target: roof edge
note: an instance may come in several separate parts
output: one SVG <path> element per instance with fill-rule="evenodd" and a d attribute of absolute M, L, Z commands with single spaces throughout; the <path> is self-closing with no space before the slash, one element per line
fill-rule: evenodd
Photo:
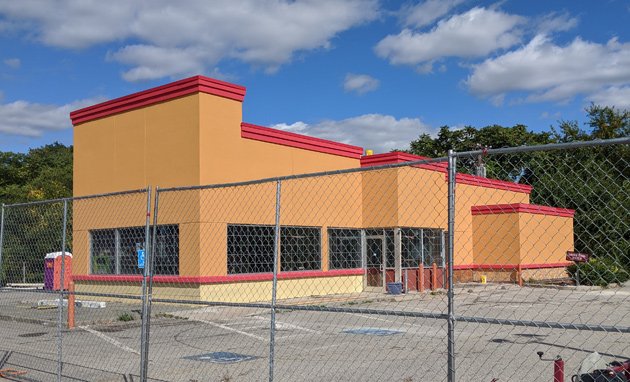
<path fill-rule="evenodd" d="M 538 214 L 550 216 L 568 217 L 573 218 L 575 213 L 575 210 L 570 209 L 537 205 L 522 203 L 515 203 L 511 204 L 484 205 L 480 206 L 472 206 L 471 211 L 472 215 L 506 214 L 511 213 L 521 213 Z"/>
<path fill-rule="evenodd" d="M 73 125 L 76 125 L 120 113 L 140 108 L 167 101 L 187 95 L 197 93 L 205 93 L 221 97 L 240 102 L 242 102 L 246 93 L 246 88 L 242 86 L 198 75 L 121 97 L 70 112 L 70 118 Z"/>
<path fill-rule="evenodd" d="M 399 151 L 393 151 L 393 152 L 369 155 L 365 155 L 361 157 L 361 167 L 369 167 L 408 162 L 426 160 L 431 160 L 432 158 L 421 156 Z M 431 163 L 413 165 L 416 167 L 445 173 L 447 170 L 448 162 L 433 162 Z"/>
<path fill-rule="evenodd" d="M 338 142 L 304 135 L 267 127 L 241 122 L 241 136 L 242 138 L 255 140 L 313 151 L 328 154 L 342 156 L 355 159 L 360 159 L 363 152 L 363 148 Z"/>
<path fill-rule="evenodd" d="M 534 188 L 532 186 L 523 184 L 516 183 L 473 175 L 468 174 L 458 173 L 456 176 L 456 183 L 497 189 L 509 191 L 530 194 Z"/>

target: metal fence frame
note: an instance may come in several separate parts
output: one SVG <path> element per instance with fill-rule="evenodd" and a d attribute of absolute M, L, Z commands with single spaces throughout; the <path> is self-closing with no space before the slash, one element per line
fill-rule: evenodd
<path fill-rule="evenodd" d="M 145 228 L 145 266 L 142 276 L 142 296 L 121 296 L 116 294 L 76 292 L 63 290 L 59 292 L 57 339 L 58 358 L 57 380 L 62 381 L 63 362 L 62 351 L 63 298 L 72 295 L 78 295 L 140 299 L 142 303 L 141 348 L 141 359 L 139 367 L 140 381 L 146 381 L 148 377 L 149 347 L 151 312 L 151 303 L 177 303 L 208 306 L 221 306 L 269 309 L 270 313 L 268 376 L 269 382 L 274 380 L 276 313 L 277 309 L 289 309 L 301 311 L 310 311 L 426 318 L 445 320 L 448 326 L 447 337 L 447 381 L 455 382 L 456 346 L 454 330 L 457 322 L 461 322 L 584 331 L 592 331 L 612 333 L 630 333 L 630 326 L 616 326 L 581 324 L 546 321 L 512 320 L 475 316 L 457 315 L 453 283 L 453 264 L 456 212 L 455 208 L 456 192 L 457 159 L 475 157 L 481 155 L 512 154 L 556 150 L 566 150 L 587 147 L 630 144 L 630 137 L 616 139 L 492 149 L 461 152 L 449 151 L 447 157 L 363 168 L 303 174 L 224 184 L 157 189 L 152 200 L 151 186 L 144 189 L 46 201 L 8 205 L 3 204 L 0 213 L 0 277 L 2 277 L 5 216 L 5 209 L 18 206 L 57 202 L 63 202 L 63 212 L 62 253 L 66 252 L 67 209 L 69 201 L 143 192 L 147 193 L 147 204 Z M 447 313 L 416 312 L 360 308 L 287 305 L 277 303 L 276 298 L 278 279 L 278 258 L 282 181 L 295 179 L 373 171 L 385 169 L 429 164 L 448 161 L 447 173 L 448 183 L 448 226 L 446 262 L 448 272 Z M 153 250 L 159 218 L 158 207 L 160 194 L 172 191 L 195 190 L 252 185 L 272 182 L 276 184 L 272 293 L 271 303 L 237 303 L 154 298 L 152 293 L 153 281 Z M 63 286 L 65 274 L 65 261 L 62 261 L 61 282 Z M 153 242 L 149 239 L 153 230 Z M 0 279 L 0 289 L 4 281 Z M 151 222 L 151 211 L 154 215 Z"/>

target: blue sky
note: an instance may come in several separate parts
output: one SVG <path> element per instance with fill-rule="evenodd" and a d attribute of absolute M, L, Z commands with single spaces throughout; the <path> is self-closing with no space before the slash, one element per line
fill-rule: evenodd
<path fill-rule="evenodd" d="M 197 74 L 207 75 L 248 87 L 243 109 L 244 121 L 358 145 L 381 152 L 404 147 L 421 133 L 434 134 L 440 126 L 526 125 L 534 131 L 547 130 L 559 120 L 584 120 L 584 108 L 592 102 L 630 109 L 630 0 L 481 1 L 461 0 L 392 1 L 362 0 L 238 0 L 134 1 L 60 0 L 54 1 L 0 0 L 0 151 L 23 151 L 56 141 L 72 144 L 72 128 L 67 114 L 75 109 Z"/>

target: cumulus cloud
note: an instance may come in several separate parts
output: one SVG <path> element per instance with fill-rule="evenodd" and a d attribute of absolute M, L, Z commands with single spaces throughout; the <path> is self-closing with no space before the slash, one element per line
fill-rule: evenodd
<path fill-rule="evenodd" d="M 589 101 L 599 105 L 606 106 L 614 106 L 620 109 L 630 110 L 630 83 L 629 85 L 621 86 L 620 87 L 614 86 L 601 90 L 593 94 L 588 97 Z"/>
<path fill-rule="evenodd" d="M 297 52 L 329 48 L 332 40 L 339 33 L 377 17 L 378 5 L 377 0 L 299 0 L 295 1 L 279 0 L 217 0 L 210 3 L 205 0 L 190 0 L 174 3 L 170 0 L 136 1 L 113 0 L 109 1 L 88 0 L 84 1 L 62 0 L 53 2 L 23 1 L 0 1 L 0 15 L 14 22 L 13 29 L 20 29 L 46 45 L 64 48 L 83 48 L 102 43 L 117 42 L 119 47 L 110 52 L 109 57 L 132 67 L 123 77 L 131 81 L 186 74 L 215 66 L 222 60 L 235 59 L 257 66 L 274 69 L 290 61 Z M 133 44 L 124 45 L 126 41 L 133 41 Z"/>
<path fill-rule="evenodd" d="M 123 78 L 128 81 L 134 81 L 145 80 L 164 77 L 176 74 L 185 76 L 192 75 L 204 72 L 204 59 L 200 53 L 192 48 L 183 49 L 177 48 L 165 48 L 149 45 L 130 45 L 108 55 L 109 58 L 135 67 L 123 73 Z M 142 63 L 142 65 L 135 65 L 138 63 Z"/>
<path fill-rule="evenodd" d="M 47 131 L 62 130 L 72 127 L 69 117 L 69 113 L 74 110 L 102 101 L 102 99 L 88 99 L 77 101 L 63 105 L 57 105 L 33 103 L 21 100 L 0 104 L 0 133 L 11 135 L 30 137 L 38 137 Z"/>
<path fill-rule="evenodd" d="M 465 83 L 472 93 L 484 97 L 498 97 L 510 92 L 523 92 L 527 94 L 524 100 L 529 102 L 552 101 L 560 102 L 567 101 L 577 95 L 606 94 L 603 90 L 610 87 L 609 95 L 624 94 L 626 88 L 613 88 L 617 86 L 626 86 L 630 81 L 630 44 L 624 44 L 613 38 L 605 44 L 590 42 L 577 38 L 565 46 L 556 45 L 546 36 L 538 35 L 523 47 L 496 57 L 490 58 L 475 66 Z"/>
<path fill-rule="evenodd" d="M 356 74 L 348 73 L 345 78 L 343 86 L 345 91 L 350 92 L 355 92 L 359 94 L 363 94 L 377 89 L 380 83 L 377 79 L 365 74 Z"/>
<path fill-rule="evenodd" d="M 397 119 L 391 115 L 373 114 L 367 114 L 341 120 L 327 120 L 314 124 L 310 124 L 300 121 L 290 124 L 277 124 L 271 127 L 321 138 L 359 146 L 379 152 L 387 152 L 393 149 L 407 149 L 410 141 L 415 140 L 421 133 L 436 134 L 437 130 L 429 126 L 418 118 L 403 118 Z"/>
<path fill-rule="evenodd" d="M 511 47 L 520 42 L 522 33 L 519 26 L 525 24 L 526 19 L 520 16 L 508 14 L 498 10 L 476 7 L 468 11 L 440 21 L 431 31 L 424 33 L 416 32 L 407 28 L 403 30 L 397 35 L 388 35 L 375 46 L 375 52 L 381 57 L 387 59 L 393 64 L 403 64 L 419 66 L 444 57 L 456 57 L 471 58 L 482 57 L 497 50 Z"/>
<path fill-rule="evenodd" d="M 466 0 L 426 0 L 426 1 L 413 5 L 403 7 L 400 12 L 400 16 L 404 25 L 406 26 L 421 27 L 429 25 L 441 17 L 445 15 L 456 6 L 464 2 Z"/>
<path fill-rule="evenodd" d="M 7 66 L 11 68 L 16 69 L 20 68 L 21 64 L 21 60 L 18 58 L 9 58 L 2 61 Z"/>

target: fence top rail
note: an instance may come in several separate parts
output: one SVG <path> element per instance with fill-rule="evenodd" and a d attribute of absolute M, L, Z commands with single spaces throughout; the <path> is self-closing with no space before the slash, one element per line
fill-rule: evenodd
<path fill-rule="evenodd" d="M 162 188 L 157 189 L 159 193 L 164 192 L 193 190 L 210 189 L 223 188 L 253 185 L 280 181 L 319 177 L 373 171 L 396 168 L 430 164 L 435 163 L 444 163 L 448 161 L 448 157 L 440 157 L 421 160 L 374 166 L 328 171 L 300 174 L 266 178 L 246 181 L 205 185 Z"/>
<path fill-rule="evenodd" d="M 125 195 L 145 193 L 147 192 L 148 188 L 141 189 L 122 191 L 107 193 L 97 194 L 82 196 L 51 199 L 26 202 L 10 204 L 2 204 L 3 208 L 17 207 L 26 206 L 46 204 L 62 203 L 62 202 L 66 201 L 83 200 L 90 199 L 107 197 Z"/>
<path fill-rule="evenodd" d="M 510 154 L 528 152 L 547 151 L 567 149 L 573 149 L 587 147 L 592 147 L 612 145 L 630 144 L 630 137 L 622 137 L 620 138 L 608 139 L 604 140 L 600 139 L 596 140 L 563 143 L 527 146 L 510 147 L 484 150 L 477 150 L 461 152 L 453 152 L 453 157 L 475 157 L 479 155 Z"/>

